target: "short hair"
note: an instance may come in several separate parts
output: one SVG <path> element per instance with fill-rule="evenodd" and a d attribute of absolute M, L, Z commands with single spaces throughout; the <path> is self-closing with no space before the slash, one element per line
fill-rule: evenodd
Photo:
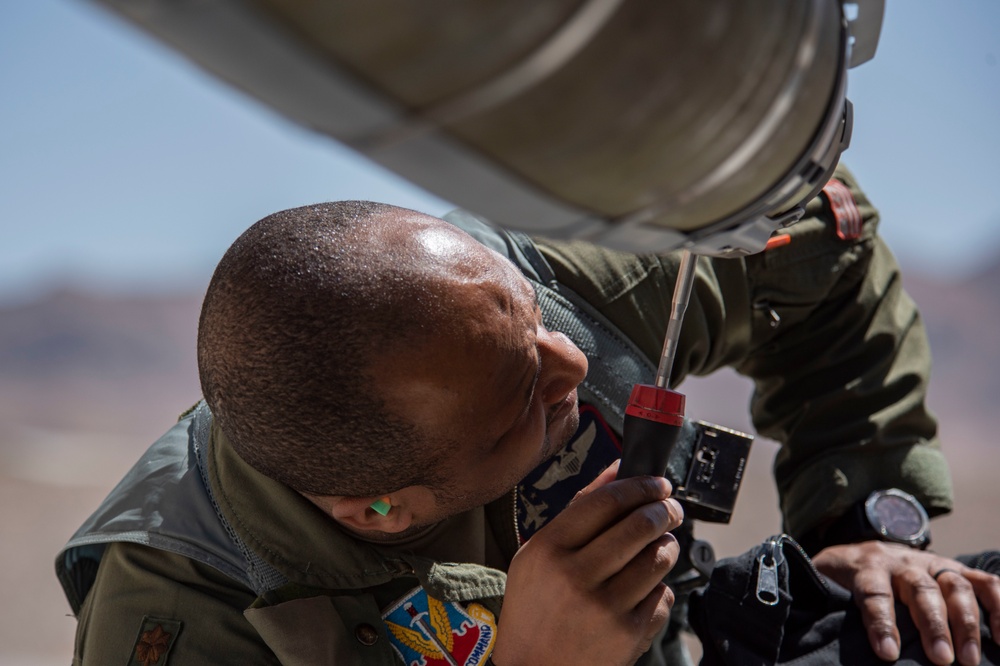
<path fill-rule="evenodd" d="M 401 350 L 401 344 L 418 345 L 432 333 L 435 293 L 420 279 L 406 248 L 388 247 L 378 241 L 378 229 L 396 219 L 419 214 L 392 206 L 362 201 L 345 201 L 289 209 L 261 219 L 235 241 L 217 266 L 204 299 L 198 331 L 198 362 L 203 394 L 221 430 L 242 459 L 263 474 L 299 491 L 325 495 L 370 496 L 388 493 L 410 485 L 436 486 L 441 483 L 442 446 L 435 446 L 411 424 L 389 410 L 378 391 L 370 370 L 378 354 Z"/>

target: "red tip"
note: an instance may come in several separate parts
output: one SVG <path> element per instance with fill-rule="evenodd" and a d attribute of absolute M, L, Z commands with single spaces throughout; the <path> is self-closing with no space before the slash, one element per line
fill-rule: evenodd
<path fill-rule="evenodd" d="M 633 387 L 625 414 L 672 425 L 682 425 L 685 406 L 685 396 L 675 391 L 650 385 L 637 384 Z"/>

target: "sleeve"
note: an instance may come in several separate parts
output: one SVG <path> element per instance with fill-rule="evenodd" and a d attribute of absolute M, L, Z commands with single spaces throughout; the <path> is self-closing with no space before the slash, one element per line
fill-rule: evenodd
<path fill-rule="evenodd" d="M 682 329 L 672 381 L 676 385 L 687 373 L 706 374 L 727 364 L 755 382 L 751 413 L 756 431 L 781 443 L 774 467 L 786 532 L 798 538 L 836 519 L 877 488 L 897 487 L 915 495 L 933 516 L 951 510 L 951 479 L 936 437 L 936 423 L 924 405 L 930 370 L 930 351 L 918 310 L 904 290 L 896 261 L 877 233 L 878 216 L 849 173 L 840 168 L 835 176 L 850 187 L 863 219 L 861 237 L 847 241 L 837 235 L 835 218 L 823 196 L 810 201 L 804 220 L 786 230 L 790 243 L 743 259 L 699 259 L 696 283 Z M 592 303 L 655 360 L 659 358 L 679 257 L 633 256 L 576 242 L 538 241 L 559 280 Z"/>
<path fill-rule="evenodd" d="M 248 664 L 278 664 L 277 660 L 243 615 L 243 610 L 253 603 L 255 596 L 212 568 L 176 554 L 128 543 L 110 544 L 102 559 L 95 583 L 84 602 L 79 617 L 73 666 L 144 663 L 157 664 L 233 663 Z"/>

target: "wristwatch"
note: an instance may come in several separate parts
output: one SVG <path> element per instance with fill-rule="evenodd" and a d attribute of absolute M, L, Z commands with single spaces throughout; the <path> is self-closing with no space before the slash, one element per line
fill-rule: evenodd
<path fill-rule="evenodd" d="M 891 488 L 872 492 L 864 502 L 859 502 L 832 523 L 801 536 L 799 543 L 811 557 L 828 545 L 848 544 L 874 540 L 904 544 L 914 548 L 925 549 L 930 543 L 930 536 L 928 514 L 916 498 L 902 490 Z"/>
<path fill-rule="evenodd" d="M 864 504 L 864 518 L 867 525 L 864 535 L 871 539 L 904 544 L 914 548 L 925 549 L 930 542 L 929 519 L 923 506 L 910 494 L 898 489 L 893 488 L 871 492 Z"/>

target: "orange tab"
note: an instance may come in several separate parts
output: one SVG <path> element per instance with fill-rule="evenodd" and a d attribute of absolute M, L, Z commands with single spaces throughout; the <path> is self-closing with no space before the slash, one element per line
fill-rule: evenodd
<path fill-rule="evenodd" d="M 844 240 L 855 240 L 861 236 L 863 220 L 857 204 L 849 188 L 837 179 L 832 179 L 823 187 L 822 192 L 829 202 L 832 213 L 837 224 L 836 231 L 838 237 Z"/>
<path fill-rule="evenodd" d="M 791 236 L 786 233 L 784 234 L 777 234 L 769 238 L 765 246 L 765 251 L 771 250 L 789 244 L 791 241 Z"/>

